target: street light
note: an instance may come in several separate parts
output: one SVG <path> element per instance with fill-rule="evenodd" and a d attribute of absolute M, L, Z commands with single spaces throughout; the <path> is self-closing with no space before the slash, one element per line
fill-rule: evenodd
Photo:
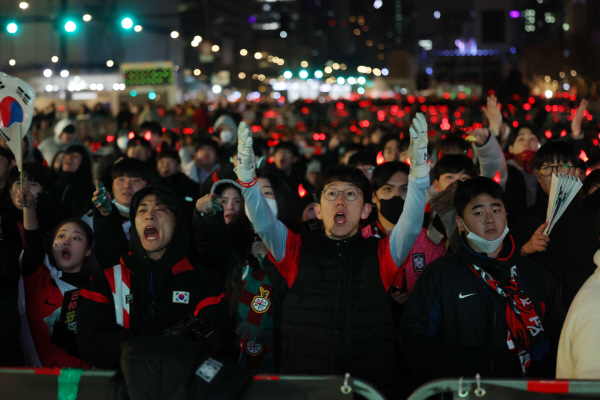
<path fill-rule="evenodd" d="M 69 76 L 69 71 L 67 70 L 62 70 L 60 73 L 61 77 L 65 78 Z"/>
<path fill-rule="evenodd" d="M 179 37 L 179 32 L 175 31 L 172 31 L 171 34 L 170 33 L 171 38 L 175 39 Z"/>
<path fill-rule="evenodd" d="M 19 3 L 19 7 L 24 10 L 28 8 L 29 7 L 29 3 L 28 3 L 24 1 L 23 1 Z"/>
<path fill-rule="evenodd" d="M 140 25 L 136 25 L 134 28 L 134 31 L 137 32 L 141 32 L 143 29 L 144 28 Z"/>
<path fill-rule="evenodd" d="M 48 78 L 52 76 L 52 70 L 48 69 L 46 69 L 43 71 L 43 75 Z"/>
<path fill-rule="evenodd" d="M 58 62 L 59 58 L 57 56 L 53 56 L 51 59 L 52 62 L 54 63 Z"/>
<path fill-rule="evenodd" d="M 114 65 L 114 61 L 112 60 L 108 60 L 106 63 L 107 67 L 113 67 Z"/>
<path fill-rule="evenodd" d="M 87 22 L 91 21 L 92 17 L 90 14 L 85 14 L 85 16 L 84 14 L 82 18 L 83 20 L 83 21 Z"/>

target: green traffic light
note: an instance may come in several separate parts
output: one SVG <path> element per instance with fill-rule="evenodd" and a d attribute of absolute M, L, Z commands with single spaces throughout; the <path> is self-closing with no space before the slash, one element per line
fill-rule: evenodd
<path fill-rule="evenodd" d="M 9 34 L 15 34 L 18 30 L 18 26 L 16 23 L 12 22 L 6 26 L 6 29 Z"/>
<path fill-rule="evenodd" d="M 319 79 L 323 77 L 323 71 L 320 70 L 316 70 L 314 73 L 315 78 Z"/>
<path fill-rule="evenodd" d="M 293 75 L 292 72 L 288 70 L 289 71 L 285 71 L 283 75 L 284 77 L 284 78 L 288 79 L 292 78 Z"/>
<path fill-rule="evenodd" d="M 308 76 L 308 72 L 305 70 L 301 70 L 299 73 L 299 77 L 302 79 L 306 79 Z"/>
<path fill-rule="evenodd" d="M 121 22 L 121 26 L 125 29 L 129 30 L 130 29 L 133 27 L 133 23 L 132 19 L 127 17 L 128 18 L 123 18 Z"/>
<path fill-rule="evenodd" d="M 66 22 L 64 26 L 65 31 L 70 33 L 75 31 L 77 28 L 76 23 L 73 21 L 70 20 Z"/>

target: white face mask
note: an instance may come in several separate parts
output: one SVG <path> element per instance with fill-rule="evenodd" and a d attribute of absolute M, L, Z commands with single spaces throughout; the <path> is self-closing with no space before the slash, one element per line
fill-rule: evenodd
<path fill-rule="evenodd" d="M 463 225 L 468 232 L 467 238 L 473 242 L 480 250 L 487 254 L 493 253 L 495 251 L 500 247 L 504 239 L 509 232 L 509 228 L 506 226 L 503 232 L 500 237 L 492 241 L 489 241 L 483 238 L 468 230 L 464 222 L 461 218 Z"/>
<path fill-rule="evenodd" d="M 120 204 L 114 199 L 113 198 L 112 202 L 116 207 L 119 211 L 124 213 L 129 214 L 130 210 L 130 207 L 127 207 Z"/>
<path fill-rule="evenodd" d="M 233 139 L 233 133 L 229 130 L 222 130 L 220 133 L 220 138 L 223 144 L 228 143 Z"/>
<path fill-rule="evenodd" d="M 265 198 L 266 201 L 276 218 L 278 215 L 278 209 L 277 205 L 276 200 L 268 198 Z M 245 204 L 245 209 L 246 215 L 250 218 L 247 206 L 247 204 Z"/>

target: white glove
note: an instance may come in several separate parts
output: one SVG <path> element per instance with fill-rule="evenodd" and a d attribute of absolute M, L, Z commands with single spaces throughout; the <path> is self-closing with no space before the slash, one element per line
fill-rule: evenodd
<path fill-rule="evenodd" d="M 411 138 L 408 152 L 408 156 L 410 160 L 410 168 L 411 176 L 418 178 L 428 176 L 430 170 L 430 166 L 427 159 L 427 150 L 428 140 L 426 119 L 422 113 L 417 113 L 409 130 Z"/>
<path fill-rule="evenodd" d="M 251 129 L 249 127 L 245 122 L 241 122 L 238 128 L 238 166 L 234 169 L 240 182 L 251 182 L 256 176 L 256 172 L 254 164 L 253 142 Z"/>

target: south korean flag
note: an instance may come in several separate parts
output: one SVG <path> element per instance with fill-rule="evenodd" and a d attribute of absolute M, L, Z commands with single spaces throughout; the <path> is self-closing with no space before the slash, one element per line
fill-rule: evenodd
<path fill-rule="evenodd" d="M 178 291 L 174 291 L 173 294 L 173 303 L 178 303 L 189 304 L 189 292 Z"/>

